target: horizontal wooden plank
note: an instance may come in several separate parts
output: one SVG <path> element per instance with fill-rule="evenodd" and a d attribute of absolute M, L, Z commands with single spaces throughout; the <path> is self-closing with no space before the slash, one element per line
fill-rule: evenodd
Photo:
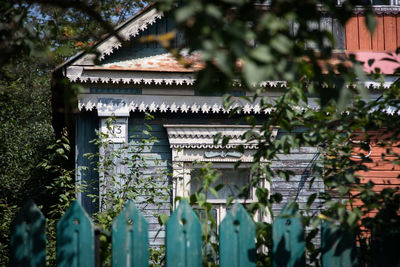
<path fill-rule="evenodd" d="M 283 168 L 287 169 L 298 168 L 302 169 L 301 168 L 305 169 L 306 168 L 310 165 L 310 161 L 290 160 L 275 160 L 271 162 L 270 167 L 274 169 L 285 167 Z"/>
<path fill-rule="evenodd" d="M 377 160 L 372 163 L 364 163 L 363 165 L 372 170 L 376 171 L 380 171 L 384 170 L 389 171 L 400 171 L 400 165 L 394 164 L 391 162 L 379 161 Z"/>
<path fill-rule="evenodd" d="M 393 171 L 387 170 L 389 171 L 383 170 L 379 171 L 370 171 L 364 172 L 366 171 L 361 171 L 357 172 L 357 175 L 368 177 L 385 178 L 393 177 L 395 178 L 399 177 L 400 173 L 400 171 Z"/>
<path fill-rule="evenodd" d="M 165 245 L 165 239 L 152 239 L 154 238 L 150 239 L 150 247 L 157 248 L 158 248 L 163 245 Z"/>
<path fill-rule="evenodd" d="M 154 238 L 163 239 L 165 238 L 165 231 L 149 231 L 149 238 L 153 238 L 154 240 Z"/>
<path fill-rule="evenodd" d="M 286 167 L 274 168 L 272 169 L 276 172 L 281 171 L 289 171 L 293 172 L 294 175 L 292 176 L 302 176 L 312 177 L 312 175 L 310 173 L 311 168 L 307 168 L 307 166 L 303 168 L 299 168 L 290 166 Z"/>
<path fill-rule="evenodd" d="M 400 186 L 398 185 L 375 185 L 373 188 L 373 189 L 375 192 L 379 192 L 385 189 L 390 188 L 399 188 Z"/>
<path fill-rule="evenodd" d="M 160 153 L 158 152 L 165 153 L 171 153 L 172 155 L 171 148 L 170 150 L 169 146 L 163 145 L 155 145 L 151 146 L 146 146 L 141 149 L 141 152 L 144 153 Z M 132 145 L 133 147 L 136 145 Z"/>
<path fill-rule="evenodd" d="M 294 184 L 300 182 L 302 179 L 301 175 L 293 175 L 295 176 L 291 176 L 289 182 L 290 182 Z M 272 183 L 274 184 L 278 182 L 286 182 L 283 178 L 276 176 L 275 176 L 271 178 Z M 307 181 L 311 180 L 312 176 L 307 178 Z M 316 179 L 315 182 L 315 183 L 319 181 L 319 182 L 323 182 L 321 181 Z"/>
<path fill-rule="evenodd" d="M 134 131 L 138 132 L 142 132 L 144 130 L 151 132 L 166 132 L 166 131 L 161 122 L 156 124 L 152 121 L 147 121 L 131 119 L 131 116 L 129 119 L 129 132 Z"/>
<path fill-rule="evenodd" d="M 302 153 L 298 154 L 281 154 L 277 155 L 277 160 L 284 161 L 291 161 L 295 160 L 304 162 L 308 162 L 312 160 L 314 160 L 315 154 L 311 153 L 309 154 Z"/>
<path fill-rule="evenodd" d="M 142 211 L 143 215 L 147 218 L 149 216 L 154 216 L 154 210 L 148 210 L 146 209 Z M 158 213 L 159 214 L 165 214 L 169 216 L 170 214 L 170 210 L 162 209 L 163 210 L 159 210 Z"/>
<path fill-rule="evenodd" d="M 373 157 L 376 156 L 381 156 L 382 154 L 386 155 L 390 155 L 390 153 L 395 153 L 400 154 L 400 149 L 396 147 L 392 147 L 388 148 L 389 147 L 372 146 L 371 156 Z"/>
<path fill-rule="evenodd" d="M 400 179 L 398 178 L 363 178 L 362 177 L 361 182 L 366 183 L 370 181 L 377 185 L 387 185 L 400 186 Z"/>

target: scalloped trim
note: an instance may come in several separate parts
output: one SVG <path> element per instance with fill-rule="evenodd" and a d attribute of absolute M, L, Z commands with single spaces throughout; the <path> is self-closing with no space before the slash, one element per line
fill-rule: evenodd
<path fill-rule="evenodd" d="M 234 149 L 238 147 L 238 145 L 225 145 L 227 146 L 208 144 L 177 144 L 173 145 L 170 145 L 170 148 L 175 149 L 182 148 L 201 149 Z M 241 145 L 246 149 L 256 149 L 259 147 L 256 145 Z"/>
<path fill-rule="evenodd" d="M 232 98 L 233 102 L 228 109 L 224 109 L 222 97 L 188 96 L 165 96 L 143 95 L 126 96 L 101 94 L 81 94 L 78 100 L 78 106 L 79 110 L 85 109 L 90 110 L 97 109 L 99 116 L 105 116 L 116 115 L 124 116 L 131 111 L 148 112 L 170 112 L 175 113 L 179 112 L 186 113 L 228 113 L 235 109 L 241 113 L 247 114 L 251 113 L 260 114 L 260 113 L 269 114 L 275 110 L 272 108 L 262 108 L 259 103 L 260 99 L 253 103 L 249 103 L 245 100 L 240 98 Z M 308 107 L 297 107 L 303 110 L 314 107 L 310 106 Z"/>
<path fill-rule="evenodd" d="M 164 16 L 163 13 L 158 12 L 155 8 L 150 10 L 141 16 L 140 16 L 135 20 L 131 22 L 120 31 L 119 30 L 119 34 L 124 41 L 128 41 L 132 38 L 136 36 L 141 32 L 147 29 L 150 25 L 154 24 L 157 20 L 162 18 Z M 111 54 L 122 46 L 121 42 L 114 36 L 112 36 L 107 40 L 100 44 L 97 49 L 101 53 L 100 60 L 102 60 L 107 56 Z"/>

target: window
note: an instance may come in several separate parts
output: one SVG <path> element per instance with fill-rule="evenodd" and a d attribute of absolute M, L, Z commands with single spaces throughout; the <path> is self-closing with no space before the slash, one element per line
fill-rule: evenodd
<path fill-rule="evenodd" d="M 249 185 L 251 179 L 250 164 L 245 164 L 237 169 L 234 169 L 234 163 L 223 163 L 219 162 L 211 165 L 211 168 L 215 169 L 219 173 L 220 177 L 217 181 L 210 185 L 214 188 L 220 184 L 225 184 L 218 192 L 218 196 L 216 196 L 209 191 L 205 192 L 208 202 L 213 204 L 215 214 L 215 218 L 218 224 L 222 221 L 226 214 L 227 209 L 226 206 L 226 199 L 230 196 L 238 196 L 240 189 Z M 203 165 L 187 163 L 185 166 L 186 171 L 180 184 L 178 182 L 177 186 L 181 186 L 183 187 L 178 195 L 186 197 L 197 192 L 202 187 L 203 183 L 202 179 L 199 175 L 199 169 Z M 257 201 L 254 188 L 249 188 L 247 196 L 237 197 L 235 201 L 244 204 L 252 203 Z M 260 215 L 256 214 L 255 220 L 261 220 Z M 264 182 L 259 186 L 264 186 Z"/>
<path fill-rule="evenodd" d="M 238 196 L 241 188 L 245 187 L 249 184 L 251 180 L 250 173 L 250 169 L 246 168 L 245 169 L 241 168 L 235 170 L 232 168 L 223 168 L 225 169 L 218 168 L 217 171 L 221 177 L 210 185 L 214 188 L 220 185 L 225 185 L 218 191 L 218 195 L 216 196 L 210 192 L 204 192 L 209 202 L 214 203 L 224 202 L 229 196 Z M 190 194 L 194 194 L 200 190 L 202 186 L 202 180 L 199 173 L 198 169 L 194 168 L 190 174 Z M 250 189 L 246 197 L 239 197 L 239 200 L 246 199 L 253 200 L 253 191 L 254 190 Z"/>
<path fill-rule="evenodd" d="M 173 199 L 178 196 L 183 197 L 189 197 L 189 195 L 199 190 L 202 184 L 201 177 L 199 177 L 199 170 L 203 165 L 199 162 L 211 162 L 211 168 L 215 169 L 220 175 L 220 179 L 212 185 L 215 186 L 222 183 L 225 185 L 218 193 L 217 197 L 208 191 L 207 195 L 207 201 L 213 204 L 216 222 L 221 223 L 227 211 L 226 200 L 230 195 L 237 195 L 240 188 L 248 185 L 251 180 L 251 174 L 250 170 L 253 159 L 253 154 L 257 148 L 256 143 L 247 143 L 240 138 L 246 131 L 250 130 L 250 126 L 228 125 L 163 125 L 167 129 L 172 155 L 173 181 Z M 236 201 L 244 204 L 258 201 L 257 200 L 254 189 L 250 188 L 247 195 L 236 199 Z M 214 137 L 218 132 L 223 136 L 229 136 L 231 139 L 228 145 L 224 147 L 220 144 L 214 144 Z M 256 214 L 254 220 L 259 220 L 270 221 L 269 215 L 264 215 Z M 242 144 L 245 148 L 243 153 L 235 152 L 235 147 Z M 269 188 L 269 184 L 262 178 L 258 186 L 261 186 Z M 239 159 L 243 163 L 235 171 L 234 166 Z M 275 130 L 272 139 L 277 134 Z"/>

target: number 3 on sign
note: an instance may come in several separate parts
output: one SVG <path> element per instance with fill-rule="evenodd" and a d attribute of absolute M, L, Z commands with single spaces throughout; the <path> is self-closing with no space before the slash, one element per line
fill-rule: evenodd
<path fill-rule="evenodd" d="M 116 143 L 122 143 L 126 141 L 127 139 L 127 119 L 123 118 L 119 118 L 110 125 L 110 127 L 107 127 L 106 118 L 105 118 L 101 120 L 101 132 L 107 135 L 108 136 L 107 141 L 110 141 Z"/>
<path fill-rule="evenodd" d="M 112 125 L 110 130 L 111 134 L 119 135 L 122 134 L 122 125 Z"/>

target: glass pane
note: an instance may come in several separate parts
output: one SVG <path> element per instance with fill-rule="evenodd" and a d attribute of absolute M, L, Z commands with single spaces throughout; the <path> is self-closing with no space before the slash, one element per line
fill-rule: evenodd
<path fill-rule="evenodd" d="M 206 218 L 206 214 L 204 209 L 202 209 L 194 208 L 194 209 L 196 212 L 198 216 L 200 221 L 204 220 Z M 216 209 L 211 209 L 210 212 L 210 214 L 214 221 L 217 222 L 217 213 Z"/>
<path fill-rule="evenodd" d="M 210 185 L 215 188 L 218 184 L 224 184 L 224 187 L 218 191 L 218 197 L 211 193 L 212 192 L 207 192 L 207 200 L 225 200 L 229 196 L 233 195 L 234 196 L 238 196 L 238 189 L 248 185 L 250 181 L 250 171 L 247 169 L 241 169 L 237 170 L 229 169 L 218 169 L 221 175 L 220 179 Z M 199 177 L 198 170 L 194 169 L 191 173 L 190 194 L 193 194 L 199 190 L 202 186 L 202 182 L 200 181 L 201 177 Z"/>

